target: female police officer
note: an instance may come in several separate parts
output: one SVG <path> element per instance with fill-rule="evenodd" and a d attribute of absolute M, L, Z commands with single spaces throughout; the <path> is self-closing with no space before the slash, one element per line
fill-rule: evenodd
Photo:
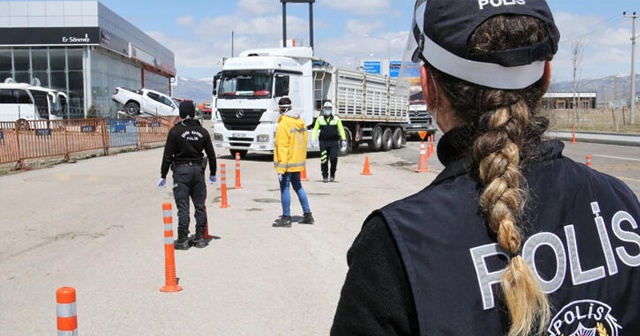
<path fill-rule="evenodd" d="M 445 168 L 428 187 L 414 195 L 386 206 L 370 215 L 348 253 L 349 269 L 334 319 L 332 335 L 620 335 L 640 335 L 640 205 L 636 196 L 620 181 L 562 156 L 563 143 L 541 138 L 549 122 L 539 114 L 539 104 L 550 80 L 550 59 L 557 50 L 559 35 L 550 10 L 544 0 L 418 0 L 410 38 L 416 42 L 409 50 L 414 62 L 422 61 L 420 82 L 428 104 L 444 134 L 438 145 L 437 154 Z"/>

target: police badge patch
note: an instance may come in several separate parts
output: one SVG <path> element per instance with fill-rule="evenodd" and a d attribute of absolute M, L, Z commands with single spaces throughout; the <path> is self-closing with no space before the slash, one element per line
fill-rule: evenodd
<path fill-rule="evenodd" d="M 611 315 L 611 307 L 598 301 L 592 300 L 578 300 L 567 305 L 554 316 L 548 329 L 549 335 L 554 336 L 617 336 L 622 327 L 617 324 L 617 320 Z"/>

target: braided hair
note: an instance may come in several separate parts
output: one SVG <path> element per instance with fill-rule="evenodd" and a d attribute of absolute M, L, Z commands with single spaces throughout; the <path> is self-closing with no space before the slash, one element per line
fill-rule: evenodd
<path fill-rule="evenodd" d="M 511 90 L 495 89 L 477 85 L 448 75 L 425 63 L 427 68 L 439 85 L 463 125 L 472 135 L 467 151 L 472 161 L 472 170 L 482 186 L 479 196 L 479 208 L 499 245 L 511 256 L 503 274 L 502 295 L 510 316 L 509 336 L 539 334 L 543 333 L 550 317 L 550 308 L 548 300 L 531 268 L 520 254 L 523 237 L 522 226 L 524 209 L 528 193 L 521 171 L 526 162 L 535 156 L 535 147 L 548 126 L 548 120 L 539 115 L 539 103 L 546 89 L 544 77 L 525 89 Z M 475 53 L 511 49 L 531 45 L 544 39 L 548 34 L 542 21 L 526 16 L 502 15 L 491 18 L 477 28 L 468 43 L 468 48 Z"/>

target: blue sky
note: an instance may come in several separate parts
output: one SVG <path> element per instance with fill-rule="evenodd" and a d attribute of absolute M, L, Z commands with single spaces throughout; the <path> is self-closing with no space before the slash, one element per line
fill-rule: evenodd
<path fill-rule="evenodd" d="M 185 0 L 181 1 L 153 0 L 99 0 L 106 6 L 135 25 L 174 52 L 179 76 L 194 78 L 211 78 L 220 68 L 221 58 L 231 56 L 233 31 L 233 49 L 236 55 L 244 49 L 259 47 L 278 47 L 282 37 L 282 3 L 278 0 L 223 0 L 207 1 Z M 338 66 L 353 68 L 363 59 L 388 59 L 400 59 L 405 48 L 414 0 L 316 0 L 313 9 L 315 54 Z M 577 79 L 597 78 L 612 75 L 628 75 L 631 71 L 631 53 L 632 19 L 624 17 L 623 12 L 640 14 L 640 0 L 550 0 L 549 4 L 553 11 L 562 36 L 560 46 L 553 65 L 555 82 L 572 80 L 572 45 L 577 41 L 584 40 L 583 56 L 578 69 Z M 287 36 L 304 45 L 309 45 L 308 20 L 309 8 L 307 4 L 288 3 L 287 8 Z M 636 20 L 636 35 L 640 34 L 640 20 Z M 636 59 L 640 58 L 640 47 L 636 46 Z M 636 74 L 640 70 L 636 61 Z"/>

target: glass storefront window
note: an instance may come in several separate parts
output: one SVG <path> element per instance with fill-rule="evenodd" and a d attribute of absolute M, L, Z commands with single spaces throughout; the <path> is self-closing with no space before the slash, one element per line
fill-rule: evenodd
<path fill-rule="evenodd" d="M 83 50 L 81 49 L 67 49 L 68 70 L 83 70 Z"/>
<path fill-rule="evenodd" d="M 11 50 L 9 49 L 7 50 L 0 50 L 0 82 L 4 82 L 5 78 L 13 77 L 12 72 L 13 67 L 12 65 L 12 61 Z"/>
<path fill-rule="evenodd" d="M 14 61 L 14 69 L 16 72 L 21 71 L 27 71 L 27 73 L 30 69 L 30 54 L 29 49 L 20 49 L 16 48 L 13 53 Z M 26 81 L 29 82 L 29 80 Z M 17 73 L 16 76 L 17 78 Z"/>
<path fill-rule="evenodd" d="M 59 49 L 53 48 L 49 50 L 51 71 L 62 71 L 66 69 L 66 64 L 65 49 Z"/>

